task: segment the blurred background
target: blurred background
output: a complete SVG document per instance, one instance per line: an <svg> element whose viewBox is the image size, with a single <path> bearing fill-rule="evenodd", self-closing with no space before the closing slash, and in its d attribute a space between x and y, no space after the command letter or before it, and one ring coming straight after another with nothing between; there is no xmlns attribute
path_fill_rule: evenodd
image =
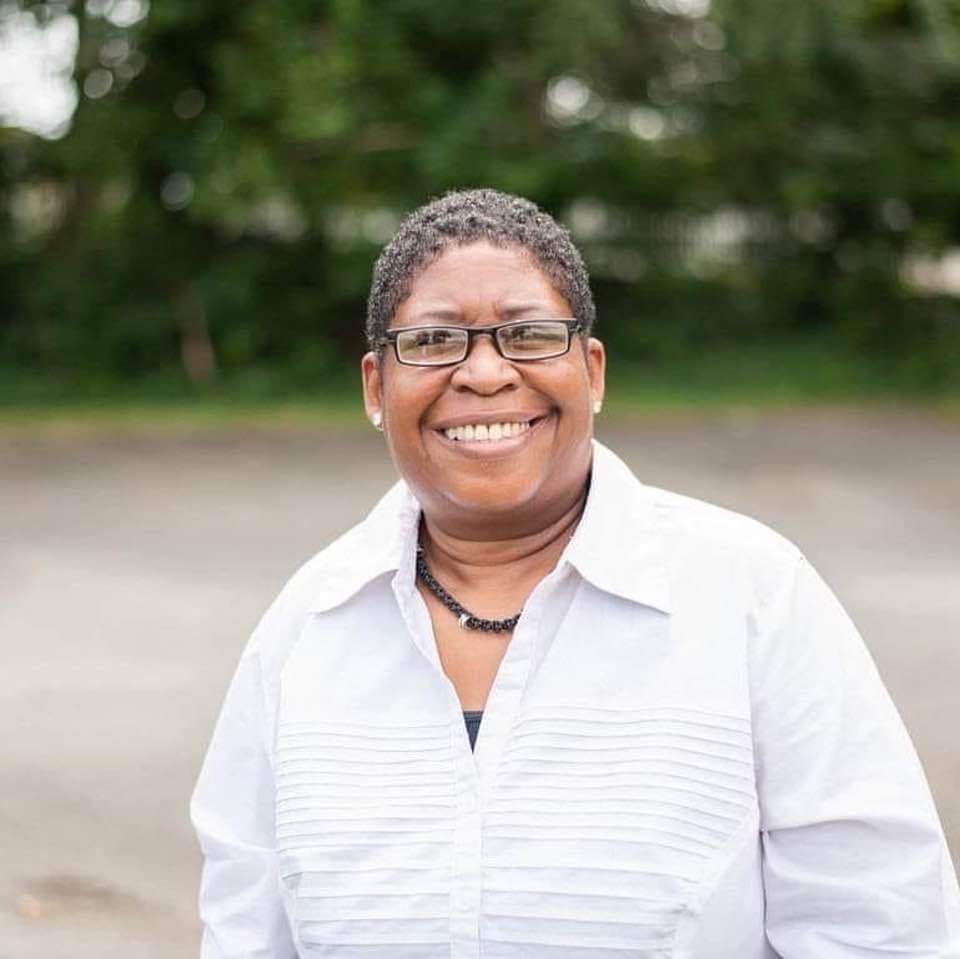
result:
<svg viewBox="0 0 960 959"><path fill-rule="evenodd" d="M533 198L569 225L591 268L603 335L613 349L617 375L645 390L668 389L682 371L688 389L758 385L773 393L943 392L960 386L960 10L957 0L545 0L503 0L466 7L427 0L221 3L208 0L1 1L0 25L0 395L15 401L222 391L247 398L338 393L346 364L351 384L372 260L406 211L449 188L488 184Z"/></svg>
<svg viewBox="0 0 960 959"><path fill-rule="evenodd" d="M450 188L489 185L531 197L569 226L590 267L613 382L599 432L646 480L750 513L794 538L824 574L859 624L916 742L955 852L960 848L960 760L952 731L960 727L960 204L960 0L505 0L469 5L427 0L154 0L0 0L0 729L0 959L165 959L196 954L196 853L185 807L226 684L250 628L295 566L365 512L394 477L381 443L362 419L356 371L371 263L407 211Z"/></svg>

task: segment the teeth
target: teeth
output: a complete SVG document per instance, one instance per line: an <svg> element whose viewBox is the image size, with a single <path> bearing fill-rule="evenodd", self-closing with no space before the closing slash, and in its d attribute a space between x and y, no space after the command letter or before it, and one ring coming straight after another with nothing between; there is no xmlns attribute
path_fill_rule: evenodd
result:
<svg viewBox="0 0 960 959"><path fill-rule="evenodd" d="M495 441L518 436L530 429L530 422L506 422L490 424L474 424L445 428L444 433L448 439L459 441Z"/></svg>

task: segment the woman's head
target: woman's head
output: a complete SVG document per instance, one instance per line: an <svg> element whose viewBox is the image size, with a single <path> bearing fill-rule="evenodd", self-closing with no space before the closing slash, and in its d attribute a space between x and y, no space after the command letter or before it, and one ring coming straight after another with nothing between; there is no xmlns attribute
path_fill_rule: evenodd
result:
<svg viewBox="0 0 960 959"><path fill-rule="evenodd" d="M486 190L449 195L410 215L378 261L370 297L368 330L373 348L362 360L364 395L368 416L381 415L393 461L432 519L470 535L522 535L554 520L580 497L590 467L593 409L603 396L604 353L601 343L588 336L594 313L585 267L565 230L527 201ZM429 346L451 336L464 341L463 329L472 332L461 353L440 352L440 365L415 365L428 354L407 353L384 334L414 331ZM509 323L506 333L476 332ZM529 348L533 358L515 358Z"/></svg>
<svg viewBox="0 0 960 959"><path fill-rule="evenodd" d="M570 306L572 313L582 324L583 335L590 335L596 314L587 269L567 230L529 200L490 189L476 189L450 193L419 208L405 218L396 234L381 253L375 265L368 301L366 329L368 340L372 347L379 343L400 303L407 297L417 276L447 248L485 241L492 245L526 250Z"/></svg>

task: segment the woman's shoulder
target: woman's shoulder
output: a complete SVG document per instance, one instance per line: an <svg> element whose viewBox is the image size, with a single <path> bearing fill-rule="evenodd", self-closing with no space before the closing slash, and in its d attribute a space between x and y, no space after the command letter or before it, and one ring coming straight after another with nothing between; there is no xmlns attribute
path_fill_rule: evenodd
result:
<svg viewBox="0 0 960 959"><path fill-rule="evenodd" d="M722 505L677 492L656 487L648 487L666 528L675 536L687 540L692 547L700 549L716 549L755 558L760 561L792 564L800 554L800 548L786 536L759 519Z"/></svg>
<svg viewBox="0 0 960 959"><path fill-rule="evenodd" d="M736 558L765 565L791 566L801 557L801 551L791 540L761 520L714 502L645 483L619 457L597 444L600 463L608 477L605 493L608 498L617 500L616 510L628 523L633 517L635 524L643 527L641 533L652 524L654 530L666 540L674 552L728 560ZM643 516L642 523L634 518Z"/></svg>
<svg viewBox="0 0 960 959"><path fill-rule="evenodd" d="M793 542L761 521L715 503L643 483L621 458L597 443L592 486L583 522L588 525L583 537L591 547L583 553L603 556L593 564L606 572L604 584L621 589L623 595L641 598L644 594L630 584L657 581L657 590L647 590L645 594L670 605L689 604L696 608L703 607L708 596L720 597L726 608L760 609L789 586L804 556Z"/></svg>
<svg viewBox="0 0 960 959"><path fill-rule="evenodd" d="M251 648L270 657L283 657L298 635L309 616L332 608L359 591L374 578L396 567L401 551L404 532L410 524L405 514L416 508L403 483L397 483L390 489L365 518L324 546L301 565L286 582L261 619L251 640Z"/></svg>
<svg viewBox="0 0 960 959"><path fill-rule="evenodd" d="M654 488L649 491L657 504L657 510L671 546L673 573L677 580L692 583L722 585L732 596L738 595L755 608L765 608L791 583L802 565L808 565L800 547L784 535L758 519L717 504L668 490Z"/></svg>

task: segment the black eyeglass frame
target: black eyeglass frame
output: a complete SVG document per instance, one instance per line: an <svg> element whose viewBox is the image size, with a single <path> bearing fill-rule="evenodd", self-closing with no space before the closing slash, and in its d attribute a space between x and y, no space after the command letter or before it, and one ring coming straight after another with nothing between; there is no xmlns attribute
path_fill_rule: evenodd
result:
<svg viewBox="0 0 960 959"><path fill-rule="evenodd" d="M499 355L510 362L537 362L562 356L568 353L574 340L575 334L583 330L583 324L579 319L560 317L541 317L536 319L515 320L491 326L478 326L472 327L441 324L429 324L384 331L384 335L377 340L377 346L381 348L389 344L393 345L395 357L401 365L417 367L439 367L455 365L464 361L470 353L474 338L479 335L490 335ZM565 347L560 351L544 356L522 358L507 356L504 352L498 336L500 330L507 328L542 322L561 323L566 327L568 335ZM422 363L403 360L400 356L398 341L399 334L437 329L454 330L467 333L466 345L462 356L455 360L447 360L436 363Z"/></svg>

